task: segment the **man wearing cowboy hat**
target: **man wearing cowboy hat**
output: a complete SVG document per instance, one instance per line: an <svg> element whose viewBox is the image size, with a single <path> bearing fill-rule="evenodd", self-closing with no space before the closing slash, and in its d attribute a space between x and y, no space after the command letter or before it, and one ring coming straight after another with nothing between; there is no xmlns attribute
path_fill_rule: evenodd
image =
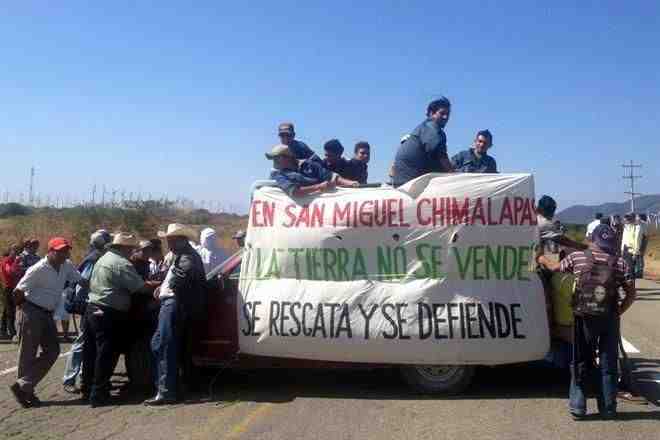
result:
<svg viewBox="0 0 660 440"><path fill-rule="evenodd" d="M157 394L143 403L148 406L168 405L176 402L179 386L178 379L179 363L181 359L187 359L190 339L190 322L198 317L204 309L204 292L205 275L203 263L200 256L189 243L197 237L195 231L181 224L169 224L166 232L159 232L159 236L167 240L168 247L173 255L173 260L157 296L161 303L157 328L152 340L152 348L156 363L156 382ZM184 367L184 381L187 375Z"/></svg>
<svg viewBox="0 0 660 440"><path fill-rule="evenodd" d="M25 408L39 405L40 401L34 394L34 388L46 375L59 356L60 350L53 314L60 300L66 283L86 285L87 283L69 260L71 245L69 241L60 237L55 237L48 242L48 255L29 268L14 290L16 302L22 309L21 340L18 357L18 380L9 388L17 401ZM41 348L39 357L36 353Z"/></svg>
<svg viewBox="0 0 660 440"><path fill-rule="evenodd" d="M82 393L84 399L88 396L92 407L102 406L108 403L110 396L110 379L113 373L124 337L124 331L128 321L132 295L139 292L147 292L153 290L158 284L145 282L128 259L138 244L135 236L120 232L115 234L106 252L95 264L90 283L89 302L87 306L84 323L86 336L83 351Z"/></svg>

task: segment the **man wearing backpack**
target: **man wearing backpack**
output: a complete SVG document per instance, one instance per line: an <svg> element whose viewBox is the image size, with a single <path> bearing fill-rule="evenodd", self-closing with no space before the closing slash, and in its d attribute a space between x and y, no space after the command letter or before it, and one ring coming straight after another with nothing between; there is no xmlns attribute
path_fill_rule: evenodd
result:
<svg viewBox="0 0 660 440"><path fill-rule="evenodd" d="M573 301L574 325L574 337L569 404L569 411L575 420L583 419L586 414L586 402L585 389L588 385L590 377L595 376L596 368L600 368L600 383L597 401L599 413L605 418L614 418L616 414L616 403L618 372L618 346L620 337L619 318L632 304L635 298L635 289L626 277L627 265L618 254L616 233L609 225L601 224L594 229L589 248L583 251L574 252L558 263L550 260L542 255L537 256L537 261L552 271L573 273L577 280ZM624 288L625 299L619 304L619 288ZM599 355L599 367L595 362L596 347Z"/></svg>
<svg viewBox="0 0 660 440"><path fill-rule="evenodd" d="M71 354L66 361L63 379L63 386L65 391L69 393L79 393L81 389L89 389L92 384L83 384L80 389L76 388L76 380L81 371L81 367L83 358L83 347L85 336L84 316L88 299L89 287L84 287L78 284L72 291L73 295L66 298L65 308L68 313L75 314L81 316L80 323L81 321L80 332L70 348ZM90 248L88 253L78 267L78 270L83 278L89 281L95 264L105 252L105 247L112 239L110 233L102 229L91 234L90 239Z"/></svg>

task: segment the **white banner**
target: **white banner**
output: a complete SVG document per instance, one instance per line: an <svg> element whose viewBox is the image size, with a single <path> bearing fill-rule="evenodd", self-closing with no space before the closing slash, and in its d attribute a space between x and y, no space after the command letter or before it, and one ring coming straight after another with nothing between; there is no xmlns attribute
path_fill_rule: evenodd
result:
<svg viewBox="0 0 660 440"><path fill-rule="evenodd" d="M239 344L242 353L268 356L351 362L416 364L500 364L541 359L549 349L548 325L542 284L531 270L537 236L533 178L525 174L436 174L421 177L397 189L388 188L342 189L318 196L294 199L272 186L254 192L239 287Z"/></svg>

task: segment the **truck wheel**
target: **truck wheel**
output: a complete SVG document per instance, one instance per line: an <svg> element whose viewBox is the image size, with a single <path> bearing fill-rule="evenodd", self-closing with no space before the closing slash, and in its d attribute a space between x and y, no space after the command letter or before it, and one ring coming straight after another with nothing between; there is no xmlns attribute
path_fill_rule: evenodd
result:
<svg viewBox="0 0 660 440"><path fill-rule="evenodd" d="M453 395L458 394L465 390L471 384L475 371L475 367L466 365L457 366L447 365L429 366L423 365L417 366L408 366L400 368L401 375L406 383L415 390L421 393L428 394L436 394Z"/></svg>
<svg viewBox="0 0 660 440"><path fill-rule="evenodd" d="M151 351L151 339L149 334L145 334L133 343L125 355L125 363L128 376L132 387L139 389L151 390L154 385L153 382L152 370L154 366Z"/></svg>

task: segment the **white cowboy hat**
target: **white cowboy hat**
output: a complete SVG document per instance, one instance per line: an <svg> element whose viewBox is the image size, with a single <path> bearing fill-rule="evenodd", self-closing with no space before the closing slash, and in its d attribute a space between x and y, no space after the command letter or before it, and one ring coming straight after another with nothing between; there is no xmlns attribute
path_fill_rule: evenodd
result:
<svg viewBox="0 0 660 440"><path fill-rule="evenodd" d="M126 233L118 232L113 235L112 243L111 241L110 246L118 246L137 247L138 243L137 238L133 235Z"/></svg>
<svg viewBox="0 0 660 440"><path fill-rule="evenodd" d="M172 223L167 226L167 230L165 232L161 231L158 232L158 236L162 238L178 236L182 236L194 241L197 240L197 235L196 231L189 227L181 224L176 223Z"/></svg>

